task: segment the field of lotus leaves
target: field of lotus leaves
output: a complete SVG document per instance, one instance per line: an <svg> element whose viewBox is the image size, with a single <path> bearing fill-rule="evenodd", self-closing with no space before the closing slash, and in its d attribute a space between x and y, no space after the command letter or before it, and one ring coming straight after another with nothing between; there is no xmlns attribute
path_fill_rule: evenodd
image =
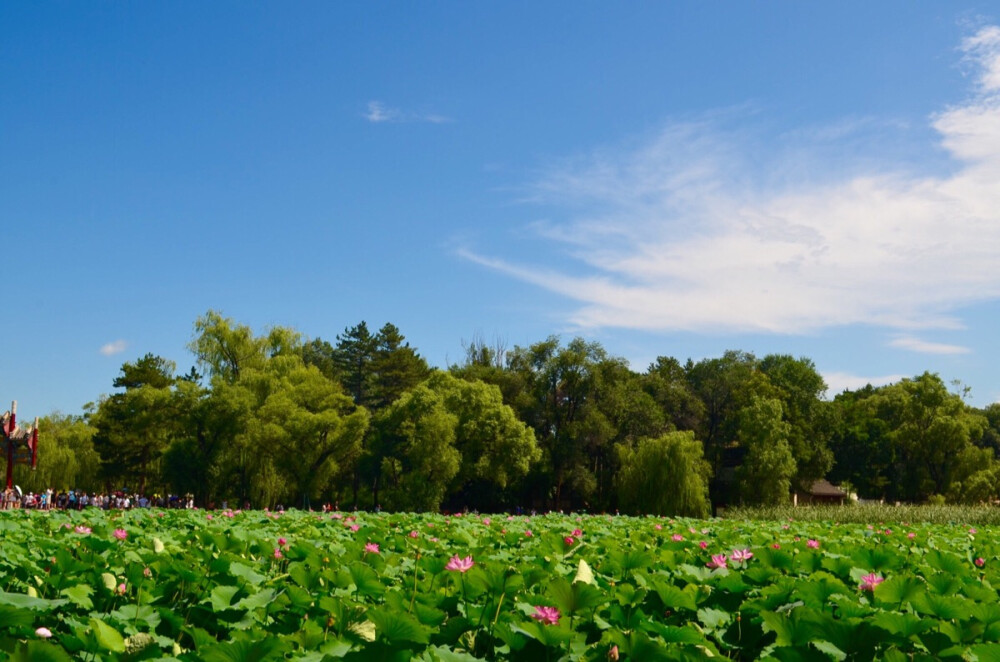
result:
<svg viewBox="0 0 1000 662"><path fill-rule="evenodd" d="M0 655L17 660L161 659L227 661L282 659L435 660L685 659L1000 660L1000 548L993 529L962 524L832 524L828 522L707 520L560 515L516 516L165 511L91 512L0 512Z"/></svg>

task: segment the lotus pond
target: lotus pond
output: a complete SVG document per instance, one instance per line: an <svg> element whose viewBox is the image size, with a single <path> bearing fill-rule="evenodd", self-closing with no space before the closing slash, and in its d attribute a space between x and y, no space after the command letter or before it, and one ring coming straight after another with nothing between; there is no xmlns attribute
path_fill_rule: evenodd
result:
<svg viewBox="0 0 1000 662"><path fill-rule="evenodd" d="M94 510L70 513L9 511L0 514L0 657L21 660L390 660L731 659L824 660L1000 660L1000 549L993 527L894 523L881 525L547 515L538 517L224 512L143 510L121 513Z"/></svg>

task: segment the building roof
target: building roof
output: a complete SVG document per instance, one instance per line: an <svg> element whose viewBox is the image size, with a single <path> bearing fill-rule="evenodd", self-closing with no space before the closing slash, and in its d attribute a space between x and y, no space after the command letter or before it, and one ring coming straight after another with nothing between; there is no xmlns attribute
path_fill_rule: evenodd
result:
<svg viewBox="0 0 1000 662"><path fill-rule="evenodd" d="M824 479L816 481L809 488L808 493L813 496L838 497L847 497L847 493Z"/></svg>

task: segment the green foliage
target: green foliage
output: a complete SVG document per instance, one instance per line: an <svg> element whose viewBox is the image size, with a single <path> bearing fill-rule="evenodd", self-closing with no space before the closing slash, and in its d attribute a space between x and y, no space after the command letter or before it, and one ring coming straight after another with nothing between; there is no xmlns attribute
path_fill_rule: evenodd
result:
<svg viewBox="0 0 1000 662"><path fill-rule="evenodd" d="M386 409L377 419L377 453L381 460L383 486L382 493L389 508L422 511L436 511L447 493L447 488L458 474L461 463L461 455L455 446L455 434L458 421L457 416L449 412L441 395L425 384L416 387Z"/></svg>
<svg viewBox="0 0 1000 662"><path fill-rule="evenodd" d="M635 448L619 446L619 459L620 467L617 478L619 504L625 512L636 514L643 513L697 517L707 516L709 510L708 493L708 483L711 467L703 458L701 445L696 441L692 432L672 432L655 439L644 439L639 441Z"/></svg>
<svg viewBox="0 0 1000 662"><path fill-rule="evenodd" d="M295 330L276 326L260 334L212 310L196 320L191 347L205 378L194 369L178 379L173 361L150 354L123 364L112 394L87 407L83 418L52 416L44 420L38 473L15 467L15 481L34 492L50 486L88 490L126 487L153 492L193 493L200 506L228 500L262 506L348 501L399 508L537 508L678 512L675 502L702 504L701 497L680 499L679 494L700 494L706 461L711 504L780 504L821 477L851 484L862 497L914 502L937 500L967 504L993 502L1000 492L1000 406L972 410L935 375L926 374L891 385L840 394L832 403L821 400L827 387L810 359L775 354L759 358L739 350L696 362L660 356L640 375L596 343L576 338L565 344L556 337L508 352L502 341L488 347L481 339L468 346L464 364L435 374L394 324L386 324L374 334L364 322L344 330L333 345L318 338L305 343ZM700 467L664 488L636 468L642 453L653 463ZM665 460L669 452L648 445L674 431L689 434L682 460ZM640 484L659 501L638 500L628 485ZM679 512L701 513L701 505L686 505Z"/></svg>
<svg viewBox="0 0 1000 662"><path fill-rule="evenodd" d="M863 497L920 502L934 495L946 495L950 500L962 502L984 501L997 497L996 481L992 477L997 467L994 451L979 452L973 444L987 438L990 426L988 417L967 407L959 395L951 393L937 375L926 373L877 390L870 388L839 396L834 403L839 418L832 444L841 466L834 468L837 476L852 481Z"/></svg>
<svg viewBox="0 0 1000 662"><path fill-rule="evenodd" d="M5 543L0 575L0 651L14 660L139 659L220 660L323 659L503 660L628 658L645 660L756 659L992 659L1000 645L1000 612L993 587L1000 583L1000 549L993 527L971 532L963 510L948 507L961 524L910 524L888 529L824 521L708 520L563 515L499 518L373 513L323 517L291 511L280 516L248 511L210 518L200 511L56 512L4 511L0 526ZM113 537L116 527L129 532L125 541ZM76 531L84 523L93 533Z"/></svg>
<svg viewBox="0 0 1000 662"><path fill-rule="evenodd" d="M532 430L518 420L514 411L503 403L499 388L484 383L461 380L439 371L426 382L428 388L439 395L446 410L455 417L454 444L461 456L461 466L453 481L452 491L462 493L470 506L488 508L490 503L480 498L485 485L496 489L486 492L492 496L527 475L533 463L539 461L540 453Z"/></svg>
<svg viewBox="0 0 1000 662"><path fill-rule="evenodd" d="M158 478L159 461L170 442L175 423L172 406L173 364L163 359L147 355L135 364L125 363L121 369L121 375L115 383L126 387L124 392L114 394L101 400L89 420L95 429L94 446L101 458L101 476L118 490L125 483L142 492L146 490L147 480Z"/></svg>
<svg viewBox="0 0 1000 662"><path fill-rule="evenodd" d="M792 479L796 471L796 464L788 442L791 426L782 419L782 405L777 399L766 399L754 396L749 405L741 411L738 433L740 441L748 449L742 464L737 471L738 497L741 502L749 504L781 504L789 500Z"/></svg>
<svg viewBox="0 0 1000 662"><path fill-rule="evenodd" d="M20 465L14 467L14 481L25 490L39 493L51 487L58 490L81 489L88 491L96 490L100 485L99 479L101 459L94 447L93 440L96 430L84 417L70 416L54 413L39 419L40 443L37 470L31 470L28 466Z"/></svg>
<svg viewBox="0 0 1000 662"><path fill-rule="evenodd" d="M369 420L368 411L354 406L337 384L324 377L317 368L304 366L297 356L269 360L266 369L249 373L244 378L245 388L256 395L257 405L246 429L242 442L268 461L285 484L293 487L297 503L306 508L320 494L337 470L358 457ZM291 496L288 489L282 497Z"/></svg>

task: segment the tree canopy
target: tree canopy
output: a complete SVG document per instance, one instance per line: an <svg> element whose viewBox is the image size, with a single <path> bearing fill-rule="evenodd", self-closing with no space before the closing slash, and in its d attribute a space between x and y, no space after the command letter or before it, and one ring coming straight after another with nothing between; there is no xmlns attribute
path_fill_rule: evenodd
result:
<svg viewBox="0 0 1000 662"><path fill-rule="evenodd" d="M293 328L273 327L259 332L211 310L196 320L189 345L197 365L178 378L175 361L149 353L123 363L111 391L74 417L55 414L42 420L39 472L29 475L19 466L15 476L30 488L130 489L193 494L199 504L313 505L321 501L352 506L418 510L546 508L693 514L736 503L781 503L822 477L851 486L862 498L916 501L982 502L1000 496L1000 404L976 410L935 374L927 373L886 386L861 388L827 399L825 382L809 358L728 350L721 357L682 362L664 354L640 373L593 341L552 337L523 347L477 341L467 345L464 361L445 370L431 368L394 324L385 323L374 334L364 321L344 329L333 342L305 337Z"/></svg>

